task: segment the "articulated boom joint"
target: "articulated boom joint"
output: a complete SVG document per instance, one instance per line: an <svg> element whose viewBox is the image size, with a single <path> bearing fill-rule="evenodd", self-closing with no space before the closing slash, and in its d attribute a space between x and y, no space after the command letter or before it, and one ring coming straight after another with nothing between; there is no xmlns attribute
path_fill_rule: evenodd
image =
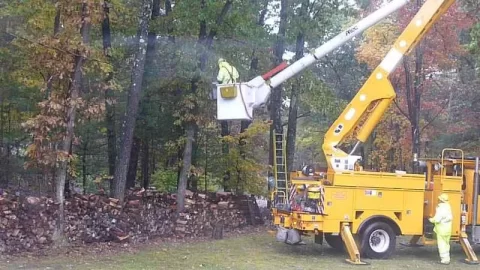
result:
<svg viewBox="0 0 480 270"><path fill-rule="evenodd" d="M338 157L334 156L330 157L330 163L332 167L332 168L335 172L354 171L358 162L362 160L362 157L357 155L348 155L344 157Z"/></svg>

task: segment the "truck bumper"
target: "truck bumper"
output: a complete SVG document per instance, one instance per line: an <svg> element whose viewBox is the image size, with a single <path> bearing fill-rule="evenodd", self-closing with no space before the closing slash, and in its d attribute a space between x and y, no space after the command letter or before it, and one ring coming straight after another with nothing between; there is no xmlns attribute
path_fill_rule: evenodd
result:
<svg viewBox="0 0 480 270"><path fill-rule="evenodd" d="M272 210L274 225L280 226L289 229L294 229L305 232L323 231L323 225L324 219L322 215L303 212L296 212L294 211L290 212L274 209Z"/></svg>

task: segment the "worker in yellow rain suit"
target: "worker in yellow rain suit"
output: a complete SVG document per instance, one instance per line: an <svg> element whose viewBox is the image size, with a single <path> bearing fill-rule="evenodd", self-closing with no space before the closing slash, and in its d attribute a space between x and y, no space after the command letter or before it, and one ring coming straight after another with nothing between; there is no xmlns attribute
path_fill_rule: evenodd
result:
<svg viewBox="0 0 480 270"><path fill-rule="evenodd" d="M217 81L221 84L237 83L236 82L239 77L239 74L236 68L228 63L225 59L221 58L218 60L219 70L217 77Z"/></svg>
<svg viewBox="0 0 480 270"><path fill-rule="evenodd" d="M438 248L441 261L442 264L450 264L450 242L452 226L452 213L450 204L448 202L449 200L448 195L443 193L438 197L439 203L436 209L435 216L428 220L435 225L434 230L436 235Z"/></svg>

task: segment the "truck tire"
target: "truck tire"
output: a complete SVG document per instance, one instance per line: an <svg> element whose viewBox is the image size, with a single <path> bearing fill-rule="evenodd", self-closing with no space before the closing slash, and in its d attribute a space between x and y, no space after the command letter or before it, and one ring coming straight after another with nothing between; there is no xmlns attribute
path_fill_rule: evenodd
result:
<svg viewBox="0 0 480 270"><path fill-rule="evenodd" d="M325 233L324 236L324 238L326 241L332 248L342 251L344 250L344 244L342 239L340 235L333 235L330 233Z"/></svg>
<svg viewBox="0 0 480 270"><path fill-rule="evenodd" d="M390 257L393 253L395 249L396 243L396 236L392 228L387 224L383 222L374 222L367 227L361 234L361 243L360 247L362 255L368 258L375 259L386 259Z"/></svg>

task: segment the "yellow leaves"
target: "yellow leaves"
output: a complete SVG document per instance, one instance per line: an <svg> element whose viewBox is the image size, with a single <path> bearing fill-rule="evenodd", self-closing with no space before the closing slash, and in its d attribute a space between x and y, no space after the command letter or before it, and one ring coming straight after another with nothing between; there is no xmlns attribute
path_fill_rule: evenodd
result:
<svg viewBox="0 0 480 270"><path fill-rule="evenodd" d="M27 146L26 151L27 156L33 158L35 157L37 149L37 145L35 144L31 144Z"/></svg>
<svg viewBox="0 0 480 270"><path fill-rule="evenodd" d="M397 111L396 107L390 107L383 118L383 121L377 126L375 139L373 142L373 151L370 153L369 158L370 163L377 169L383 171L389 171L391 166L395 165L399 166L407 164L411 157L410 153L411 145L409 137L410 137L410 125L407 119Z"/></svg>
<svg viewBox="0 0 480 270"><path fill-rule="evenodd" d="M364 39L361 44L357 51L356 57L360 62L364 62L371 68L376 67L385 56L388 52L394 43L398 36L398 27L390 22L384 22L370 28L364 32Z"/></svg>
<svg viewBox="0 0 480 270"><path fill-rule="evenodd" d="M230 178L227 184L233 190L241 190L258 194L263 193L265 185L265 179L264 177L266 169L265 162L268 158L268 149L264 146L268 146L269 136L269 124L262 121L258 120L250 124L248 128L241 134L239 121L230 122L230 135L222 137L218 128L218 122L214 121L208 122L200 131L198 145L205 148L197 152L205 153L208 164L207 168L208 180L210 186L216 183L222 185L224 175L226 171L230 171ZM204 164L201 160L197 165L196 171L205 173L205 169L199 168Z"/></svg>
<svg viewBox="0 0 480 270"><path fill-rule="evenodd" d="M226 143L230 144L234 144L238 142L238 138L235 137L230 135L226 135L228 136L223 136L222 139L223 142Z"/></svg>
<svg viewBox="0 0 480 270"><path fill-rule="evenodd" d="M88 119L92 120L104 118L103 117L106 109L105 104L106 103L101 100L94 99L87 101L82 100L82 101L79 105L79 113L80 119Z"/></svg>
<svg viewBox="0 0 480 270"><path fill-rule="evenodd" d="M113 72L113 68L111 64L106 62L97 62L98 64L98 68L99 68L101 72L106 74L112 72Z"/></svg>
<svg viewBox="0 0 480 270"><path fill-rule="evenodd" d="M16 70L11 72L11 78L28 88L40 88L44 85L44 81L38 76L34 76L31 73L24 70Z"/></svg>

